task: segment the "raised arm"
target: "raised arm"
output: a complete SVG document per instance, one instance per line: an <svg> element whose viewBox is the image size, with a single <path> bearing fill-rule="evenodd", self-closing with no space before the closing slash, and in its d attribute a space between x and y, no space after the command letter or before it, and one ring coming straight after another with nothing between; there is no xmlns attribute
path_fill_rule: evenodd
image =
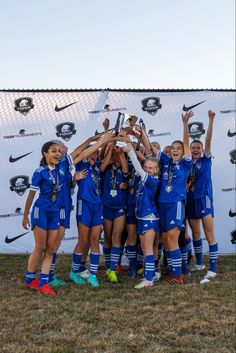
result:
<svg viewBox="0 0 236 353"><path fill-rule="evenodd" d="M100 166L100 171L103 172L104 172L104 171L110 163L111 161L113 149L114 144L112 142L108 148L108 150L106 154L104 159L103 160L101 165Z"/></svg>
<svg viewBox="0 0 236 353"><path fill-rule="evenodd" d="M211 143L212 139L213 125L215 116L215 112L214 112L210 110L208 112L209 122L206 136L205 143L205 151L207 155L210 155L211 153Z"/></svg>
<svg viewBox="0 0 236 353"><path fill-rule="evenodd" d="M183 137L184 155L190 158L191 154L189 143L189 131L188 122L191 117L195 115L194 114L192 111L188 111L184 116L182 113L183 129Z"/></svg>
<svg viewBox="0 0 236 353"><path fill-rule="evenodd" d="M147 173L143 170L141 165L133 148L131 144L130 143L123 147L122 146L122 150L127 153L136 171L140 176L142 181L144 181Z"/></svg>

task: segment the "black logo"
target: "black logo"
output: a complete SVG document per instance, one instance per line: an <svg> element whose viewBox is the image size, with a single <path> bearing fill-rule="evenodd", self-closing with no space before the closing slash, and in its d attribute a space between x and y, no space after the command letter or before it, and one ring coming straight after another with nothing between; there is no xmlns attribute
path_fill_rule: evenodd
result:
<svg viewBox="0 0 236 353"><path fill-rule="evenodd" d="M190 137L194 140L196 139L200 139L203 134L205 134L204 126L202 122L193 122L188 124Z"/></svg>
<svg viewBox="0 0 236 353"><path fill-rule="evenodd" d="M231 242L232 244L236 244L236 230L235 230L230 233L231 235Z"/></svg>
<svg viewBox="0 0 236 353"><path fill-rule="evenodd" d="M23 98L19 98L14 101L15 107L13 108L17 111L18 111L24 115L26 115L28 114L30 110L34 108L33 101L33 99L29 97L21 97Z"/></svg>
<svg viewBox="0 0 236 353"><path fill-rule="evenodd" d="M235 217L236 216L236 212L232 212L230 208L229 215L229 217Z"/></svg>
<svg viewBox="0 0 236 353"><path fill-rule="evenodd" d="M160 98L158 97L150 97L143 99L141 102L142 106L142 110L147 112L153 116L154 115L157 113L158 109L160 109L162 108L162 104L160 104Z"/></svg>
<svg viewBox="0 0 236 353"><path fill-rule="evenodd" d="M5 243L9 244L13 242L23 236L29 233L29 232L30 231L26 232L11 238L8 237L8 234L5 238Z"/></svg>
<svg viewBox="0 0 236 353"><path fill-rule="evenodd" d="M23 215L22 210L20 207L17 207L14 213L2 214L0 214L0 218L5 218L19 216Z"/></svg>
<svg viewBox="0 0 236 353"><path fill-rule="evenodd" d="M225 114L232 113L236 112L236 110L234 109L229 109L231 110L226 110L220 111L221 114Z"/></svg>
<svg viewBox="0 0 236 353"><path fill-rule="evenodd" d="M67 105L60 107L59 108L56 104L55 108L55 111L58 112L59 112L71 106L72 105L76 104L78 102L75 102L71 103Z"/></svg>
<svg viewBox="0 0 236 353"><path fill-rule="evenodd" d="M229 129L227 135L229 137L234 137L236 134L236 132L231 132Z"/></svg>
<svg viewBox="0 0 236 353"><path fill-rule="evenodd" d="M75 124L71 122L66 122L56 125L56 136L59 137L60 137L66 141L69 141L73 134L74 135L76 133L75 126Z"/></svg>
<svg viewBox="0 0 236 353"><path fill-rule="evenodd" d="M229 154L231 158L230 161L232 164L236 164L236 149L235 149L231 151L230 150Z"/></svg>
<svg viewBox="0 0 236 353"><path fill-rule="evenodd" d="M29 181L29 177L24 175L19 175L14 177L9 180L10 184L10 189L11 191L15 191L18 195L22 196L25 192L30 186Z"/></svg>
<svg viewBox="0 0 236 353"><path fill-rule="evenodd" d="M190 110L203 103L204 102L206 102L204 101L206 100L202 101L194 105L187 107L184 105L183 107L183 111L187 111L186 112Z"/></svg>
<svg viewBox="0 0 236 353"><path fill-rule="evenodd" d="M148 132L148 137L153 137L162 136L171 135L171 134L170 132L156 133L155 133L154 129L149 129Z"/></svg>
<svg viewBox="0 0 236 353"><path fill-rule="evenodd" d="M11 135L3 136L4 139L21 138L22 137L37 136L42 135L42 133L40 132L26 133L26 130L22 129L19 132L19 134L13 135Z"/></svg>
<svg viewBox="0 0 236 353"><path fill-rule="evenodd" d="M13 163L28 155L32 153L33 152L28 152L30 153L27 153L23 155L13 158L12 155L9 157L9 162L12 163Z"/></svg>

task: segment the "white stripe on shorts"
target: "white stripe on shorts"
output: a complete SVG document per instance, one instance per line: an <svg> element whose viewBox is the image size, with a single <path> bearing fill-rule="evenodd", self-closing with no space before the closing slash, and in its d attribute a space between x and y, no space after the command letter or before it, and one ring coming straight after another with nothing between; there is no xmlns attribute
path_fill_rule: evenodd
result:
<svg viewBox="0 0 236 353"><path fill-rule="evenodd" d="M182 204L180 200L179 202L178 200L177 205L176 220L181 220L181 212Z"/></svg>

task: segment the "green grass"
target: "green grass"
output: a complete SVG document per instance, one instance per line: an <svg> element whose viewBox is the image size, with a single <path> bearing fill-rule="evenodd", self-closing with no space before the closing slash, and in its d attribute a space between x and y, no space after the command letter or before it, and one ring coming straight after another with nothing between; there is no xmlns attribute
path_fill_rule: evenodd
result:
<svg viewBox="0 0 236 353"><path fill-rule="evenodd" d="M235 352L235 262L234 256L226 256L219 258L219 272L216 278L206 285L199 285L203 273L198 273L185 280L185 286L170 286L163 281L150 288L135 290L134 285L139 281L129 279L127 271L123 271L119 277L119 284L112 284L107 282L103 267L99 272L101 287L95 290L87 285L77 286L68 280L68 276L71 264L71 257L67 255L59 255L56 270L58 276L69 281L67 286L58 288L56 297L50 297L42 295L33 290L25 289L22 285L28 257L24 255L0 255L1 272L0 291L1 324L0 337L0 353L98 353L102 352L111 353L146 353L189 353L198 352L231 353Z"/></svg>

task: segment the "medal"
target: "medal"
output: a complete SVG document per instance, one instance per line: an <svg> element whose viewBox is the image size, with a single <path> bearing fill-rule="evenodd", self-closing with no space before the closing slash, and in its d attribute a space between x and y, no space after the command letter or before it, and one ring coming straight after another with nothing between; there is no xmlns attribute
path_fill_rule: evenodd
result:
<svg viewBox="0 0 236 353"><path fill-rule="evenodd" d="M134 193L134 189L132 187L129 191L132 196Z"/></svg>
<svg viewBox="0 0 236 353"><path fill-rule="evenodd" d="M51 171L47 165L47 170L51 180L52 180L52 192L51 197L50 197L52 202L54 202L56 201L58 197L59 187L59 171L57 166L55 167L56 173L56 180L54 177Z"/></svg>
<svg viewBox="0 0 236 353"><path fill-rule="evenodd" d="M166 192L170 193L171 192L173 188L172 185L167 185L165 189L166 189Z"/></svg>
<svg viewBox="0 0 236 353"><path fill-rule="evenodd" d="M117 190L113 189L110 191L110 195L113 197L117 196Z"/></svg>
<svg viewBox="0 0 236 353"><path fill-rule="evenodd" d="M190 188L191 193L192 192L195 192L196 191L196 187L194 183Z"/></svg>
<svg viewBox="0 0 236 353"><path fill-rule="evenodd" d="M51 201L54 202L57 200L57 193L56 195L55 193L51 195Z"/></svg>

